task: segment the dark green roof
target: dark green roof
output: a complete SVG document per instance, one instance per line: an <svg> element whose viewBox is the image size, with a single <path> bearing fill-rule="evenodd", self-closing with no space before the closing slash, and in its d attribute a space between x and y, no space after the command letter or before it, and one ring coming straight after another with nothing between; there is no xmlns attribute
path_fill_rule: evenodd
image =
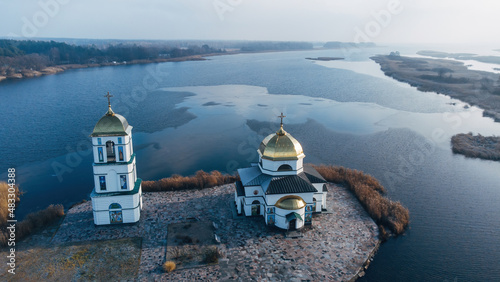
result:
<svg viewBox="0 0 500 282"><path fill-rule="evenodd" d="M95 126L93 131L90 137L107 136L122 136L127 135L126 131L129 126L128 122L122 115L116 114L109 108L107 113L101 118Z"/></svg>

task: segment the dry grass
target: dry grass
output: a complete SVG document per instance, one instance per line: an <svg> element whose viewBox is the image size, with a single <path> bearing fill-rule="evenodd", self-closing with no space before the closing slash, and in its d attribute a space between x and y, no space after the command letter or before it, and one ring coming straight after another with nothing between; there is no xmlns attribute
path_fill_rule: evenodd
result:
<svg viewBox="0 0 500 282"><path fill-rule="evenodd" d="M452 150L454 153L461 154L465 155L466 157L477 158L500 161L500 137L493 136L489 137L486 137L479 134L475 136L471 133L466 134L460 133L461 134L454 135L451 139L452 146Z"/></svg>
<svg viewBox="0 0 500 282"><path fill-rule="evenodd" d="M126 238L122 239L99 241L90 241L74 243L67 243L55 245L48 243L32 246L27 246L24 244L20 244L16 253L16 259L19 263L17 264L16 274L12 275L3 270L0 274L0 281L118 281L136 281L139 268L142 243L142 238ZM7 253L3 250L0 254L3 258Z"/></svg>
<svg viewBox="0 0 500 282"><path fill-rule="evenodd" d="M369 214L379 225L390 230L393 234L398 235L403 234L409 224L409 211L401 203L392 201L384 196L385 190L383 186L373 177L359 171L336 166L328 166L322 165L320 166L314 166L317 170L327 181L344 184L353 192ZM381 234L385 234L385 230L381 230Z"/></svg>
<svg viewBox="0 0 500 282"><path fill-rule="evenodd" d="M9 201L8 202L9 197L9 188L10 188L6 182L0 182L0 227L5 225L7 223L9 212L9 205L8 207ZM21 192L19 190L17 186L14 186L14 192L15 198L9 198L15 200L15 205L19 204Z"/></svg>
<svg viewBox="0 0 500 282"><path fill-rule="evenodd" d="M217 263L219 258L224 254L215 246L214 229L212 222L196 221L198 222L185 222L169 224L167 228L167 238L166 261L175 261L177 269L191 268L209 264Z"/></svg>
<svg viewBox="0 0 500 282"><path fill-rule="evenodd" d="M176 265L175 262L171 261L168 261L163 264L163 270L167 272L171 272L176 269Z"/></svg>
<svg viewBox="0 0 500 282"><path fill-rule="evenodd" d="M46 209L31 213L26 216L24 220L16 224L16 241L21 240L34 232L39 229L47 226L53 223L57 220L64 216L64 209L62 205L49 205ZM0 245L3 246L7 245L8 231L4 228L7 226L3 226L3 227L0 231Z"/></svg>
<svg viewBox="0 0 500 282"><path fill-rule="evenodd" d="M235 182L238 178L237 176L222 174L217 171L213 171L209 173L200 170L193 176L186 177L178 175L174 175L168 178L164 178L157 181L143 181L142 186L143 191L148 192L168 191L172 191L207 188L216 186Z"/></svg>

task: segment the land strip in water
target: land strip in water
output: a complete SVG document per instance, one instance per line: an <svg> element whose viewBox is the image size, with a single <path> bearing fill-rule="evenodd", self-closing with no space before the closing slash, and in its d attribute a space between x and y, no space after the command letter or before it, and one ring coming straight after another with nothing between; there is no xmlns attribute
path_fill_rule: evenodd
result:
<svg viewBox="0 0 500 282"><path fill-rule="evenodd" d="M421 91L429 91L444 94L467 103L484 109L483 115L489 117L493 118L496 122L500 122L500 76L494 73L482 71L470 70L461 62L442 59L415 58L395 55L378 55L370 58L380 65L382 70L386 75L399 81L407 83L415 87Z"/></svg>

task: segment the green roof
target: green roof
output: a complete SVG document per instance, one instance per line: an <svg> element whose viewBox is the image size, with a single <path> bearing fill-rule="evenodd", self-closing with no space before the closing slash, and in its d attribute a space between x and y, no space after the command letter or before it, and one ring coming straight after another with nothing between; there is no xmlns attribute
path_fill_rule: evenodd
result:
<svg viewBox="0 0 500 282"><path fill-rule="evenodd" d="M107 136L122 136L127 135L126 131L129 125L126 119L122 116L113 112L109 106L108 111L98 122L95 126L93 131L90 137Z"/></svg>
<svg viewBox="0 0 500 282"><path fill-rule="evenodd" d="M299 219L303 221L302 217L300 216L301 215L295 212L293 212L291 213L287 215L286 214L286 218L287 222L289 222L294 219Z"/></svg>
<svg viewBox="0 0 500 282"><path fill-rule="evenodd" d="M141 188L142 179L138 178L135 183L134 188L133 190L116 192L102 193L97 193L94 188L90 195L92 197L90 198L101 197L121 196L123 195L133 195L138 193L139 191L140 186Z"/></svg>

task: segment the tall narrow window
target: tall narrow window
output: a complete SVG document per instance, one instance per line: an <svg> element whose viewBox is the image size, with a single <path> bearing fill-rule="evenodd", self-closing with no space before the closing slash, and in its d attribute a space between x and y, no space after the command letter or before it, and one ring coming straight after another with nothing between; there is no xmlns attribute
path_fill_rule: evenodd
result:
<svg viewBox="0 0 500 282"><path fill-rule="evenodd" d="M101 138L96 139L98 140L98 145L101 145L102 143Z"/></svg>
<svg viewBox="0 0 500 282"><path fill-rule="evenodd" d="M102 147L98 147L98 156L99 162L103 162L104 160L103 153L103 149Z"/></svg>
<svg viewBox="0 0 500 282"><path fill-rule="evenodd" d="M127 189L127 179L126 175L120 175L120 183L121 189L127 190L125 189Z"/></svg>
<svg viewBox="0 0 500 282"><path fill-rule="evenodd" d="M107 161L110 162L114 162L116 161L115 150L114 142L110 141L107 141L106 143Z"/></svg>
<svg viewBox="0 0 500 282"><path fill-rule="evenodd" d="M118 144L122 144L122 138L120 137L118 137Z"/></svg>
<svg viewBox="0 0 500 282"><path fill-rule="evenodd" d="M119 146L118 148L119 154L119 161L124 161L124 159L123 146Z"/></svg>
<svg viewBox="0 0 500 282"><path fill-rule="evenodd" d="M106 189L106 181L105 176L99 176L100 189L103 191L107 190Z"/></svg>

